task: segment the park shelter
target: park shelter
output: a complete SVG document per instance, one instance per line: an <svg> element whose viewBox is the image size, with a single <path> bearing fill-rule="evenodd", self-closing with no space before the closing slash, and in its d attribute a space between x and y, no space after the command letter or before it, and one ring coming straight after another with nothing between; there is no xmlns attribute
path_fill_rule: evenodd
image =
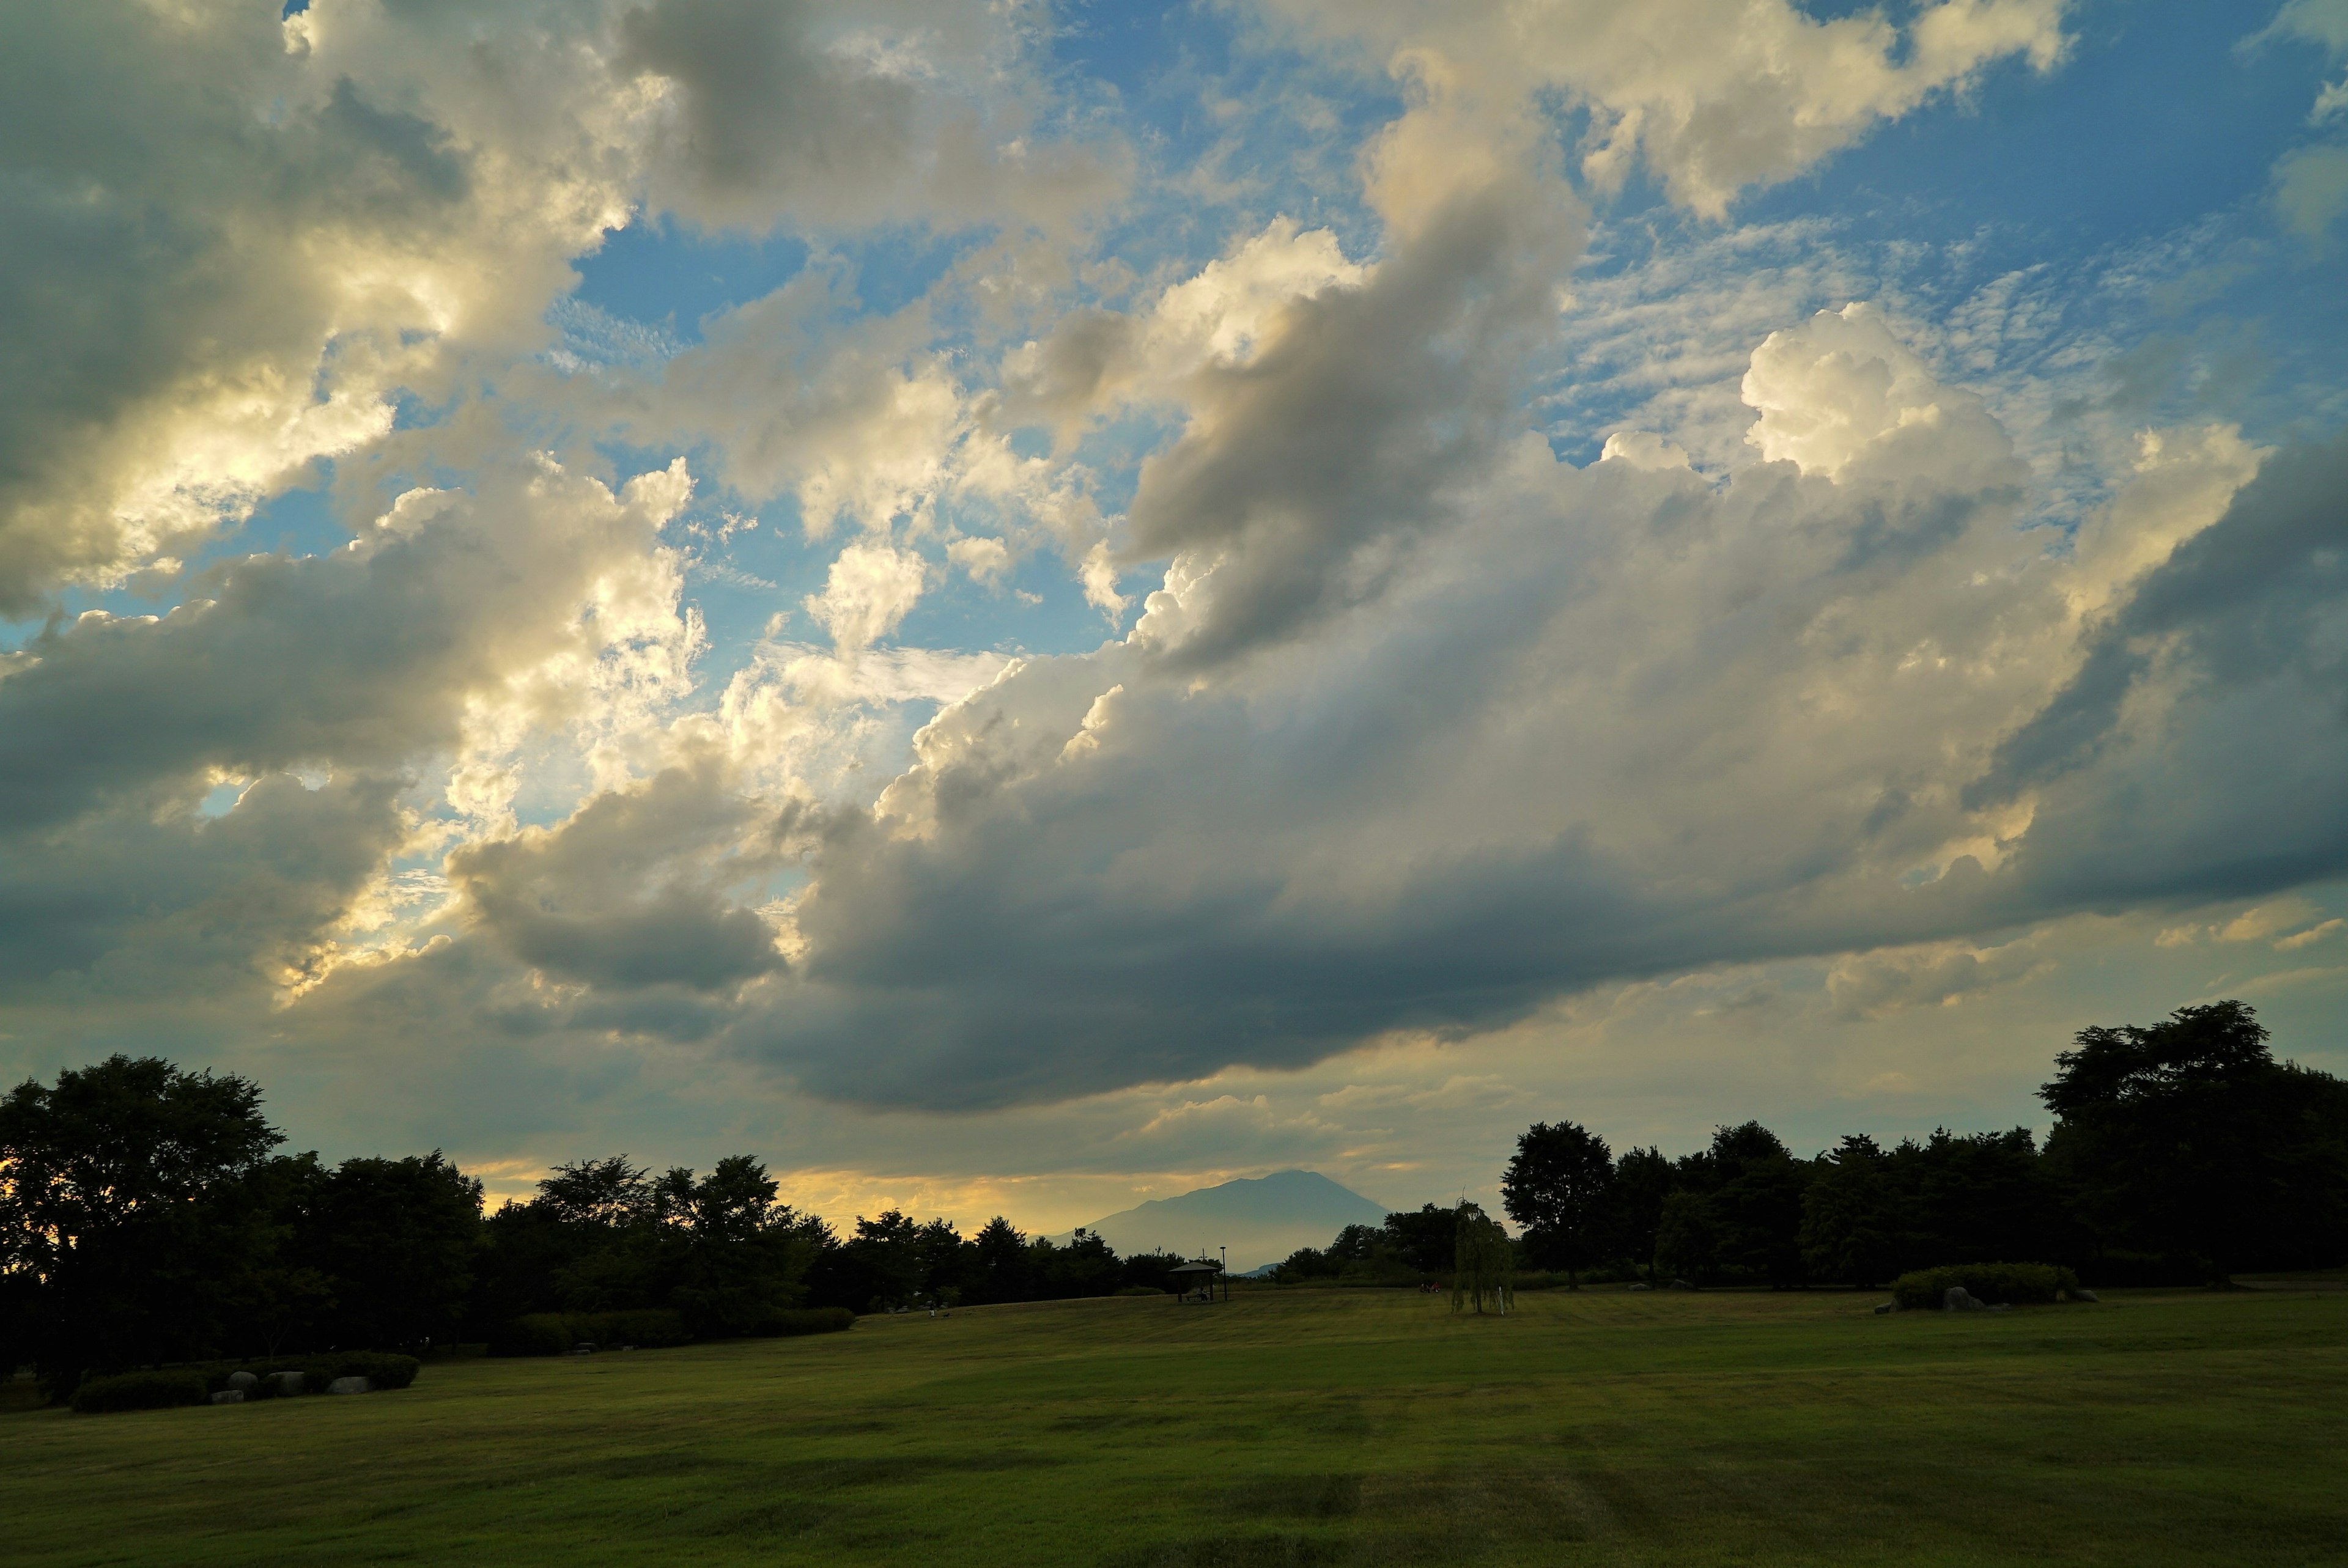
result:
<svg viewBox="0 0 2348 1568"><path fill-rule="evenodd" d="M1204 1259L1179 1266L1169 1272L1177 1287L1178 1299L1184 1301L1213 1301L1218 1282L1222 1285L1222 1299L1229 1300L1229 1286L1220 1264Z"/></svg>

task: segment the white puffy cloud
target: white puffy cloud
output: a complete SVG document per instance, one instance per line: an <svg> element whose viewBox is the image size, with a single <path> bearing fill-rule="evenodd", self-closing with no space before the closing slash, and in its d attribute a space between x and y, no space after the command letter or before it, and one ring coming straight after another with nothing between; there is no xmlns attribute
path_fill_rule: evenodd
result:
<svg viewBox="0 0 2348 1568"><path fill-rule="evenodd" d="M2182 770L2209 765L2190 657L2122 707L2069 724L2116 624L2192 573L2179 553L2263 528L2280 491L2248 480L2257 458L2225 433L2177 432L2071 553L2015 528L2024 477L2001 428L1967 393L1933 382L1871 312L1849 309L1777 333L1757 350L1747 385L1763 429L1784 429L1816 463L1762 462L1714 485L1685 470L1604 462L1576 471L1527 441L1398 550L1392 573L1213 676L1152 625L1190 590L1179 556L1134 637L1089 656L1029 661L937 718L871 819L828 840L792 917L804 968L736 1038L828 1093L978 1103L1318 1057L1386 1028L1478 1026L1605 976L1959 938L2112 897L2203 897L2236 872L2205 840L2273 791L2216 802L2178 787L2120 844L2077 838L2126 774L2046 775L2041 734L2120 742ZM1851 1006L1879 1010L1910 990L1957 996L2004 972L1972 946L1854 967ZM2284 834L2311 866L2337 856L2337 814L2309 808ZM2192 823L2190 852L2173 838L2152 870L2138 837ZM2266 612L2281 583L2268 566L2240 585ZM889 1064L844 1048L876 1032L901 1042Z"/></svg>
<svg viewBox="0 0 2348 1568"><path fill-rule="evenodd" d="M1560 92L1591 113L1581 166L1594 185L1612 189L1643 159L1679 203L1718 219L1741 188L1790 179L1937 94L1962 90L1995 63L2019 57L2044 73L2065 56L2064 0L1944 0L1918 8L1903 30L1876 10L1820 21L1787 0L1649 0L1634 6L1591 0L1268 0L1267 9L1310 34L1348 41L1385 57L1413 49L1442 55L1470 88L1498 101Z"/></svg>
<svg viewBox="0 0 2348 1568"><path fill-rule="evenodd" d="M26 11L10 18L0 81L0 611L21 614L60 581L103 581L186 548L302 476L314 459L350 454L386 436L401 395L438 404L541 343L546 306L576 280L568 264L646 208L717 225L922 219L1059 225L1117 187L1102 159L1035 134L1026 120L1023 31L980 4L904 8L718 0L601 0L580 5L519 0L460 7L377 0L323 0L281 22L263 6L165 6L124 1Z"/></svg>

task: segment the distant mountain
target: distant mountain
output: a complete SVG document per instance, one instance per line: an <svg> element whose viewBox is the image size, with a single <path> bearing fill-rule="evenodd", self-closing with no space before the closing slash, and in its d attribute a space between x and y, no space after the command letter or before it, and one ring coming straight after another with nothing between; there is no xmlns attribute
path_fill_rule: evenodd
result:
<svg viewBox="0 0 2348 1568"><path fill-rule="evenodd" d="M1261 1178L1241 1179L1167 1199L1150 1201L1081 1227L1099 1235L1122 1255L1159 1250L1212 1256L1226 1246L1233 1272L1246 1272L1280 1261L1300 1247L1325 1245L1345 1225L1382 1225L1386 1209L1317 1173L1291 1169Z"/></svg>

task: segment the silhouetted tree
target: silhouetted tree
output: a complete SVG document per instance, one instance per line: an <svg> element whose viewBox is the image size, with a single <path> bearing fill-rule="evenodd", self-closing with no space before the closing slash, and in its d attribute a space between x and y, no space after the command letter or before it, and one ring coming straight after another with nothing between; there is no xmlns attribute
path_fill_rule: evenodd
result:
<svg viewBox="0 0 2348 1568"><path fill-rule="evenodd" d="M1522 1228L1534 1260L1544 1266L1561 1266L1568 1272L1570 1288L1578 1288L1578 1272L1595 1260L1604 1241L1613 1173L1612 1154L1604 1141L1575 1122L1537 1123L1521 1135L1500 1182L1505 1211Z"/></svg>
<svg viewBox="0 0 2348 1568"><path fill-rule="evenodd" d="M350 1159L309 1184L295 1256L324 1284L333 1301L321 1329L328 1342L345 1348L392 1348L454 1338L464 1319L474 1281L474 1266L481 1247L481 1187L436 1151L428 1156Z"/></svg>
<svg viewBox="0 0 2348 1568"><path fill-rule="evenodd" d="M1456 1253L1457 1217L1456 1210L1428 1203L1419 1210L1391 1213L1385 1216L1383 1228L1395 1255L1406 1267L1426 1278L1445 1274L1452 1267Z"/></svg>
<svg viewBox="0 0 2348 1568"><path fill-rule="evenodd" d="M1030 1285L1026 1238L1003 1216L996 1215L982 1227L973 1241L971 1300L984 1303L1008 1302L1028 1299Z"/></svg>
<svg viewBox="0 0 2348 1568"><path fill-rule="evenodd" d="M1884 1153L1871 1137L1845 1136L1837 1150L1819 1155L1803 1197L1800 1244L1809 1269L1822 1277L1866 1286L1898 1274L1900 1216Z"/></svg>
<svg viewBox="0 0 2348 1568"><path fill-rule="evenodd" d="M2103 1248L2199 1257L2219 1278L2242 1266L2334 1262L2348 1249L2348 1086L2328 1075L2274 1061L2252 1009L2238 1000L2179 1009L2158 1025L2082 1029L2040 1095L2058 1120L2048 1143L2048 1161L2071 1194L2075 1211Z"/></svg>
<svg viewBox="0 0 2348 1568"><path fill-rule="evenodd" d="M117 1055L92 1066L61 1072L54 1088L28 1080L0 1100L0 1276L11 1280L20 1354L28 1352L52 1398L67 1396L85 1373L211 1354L231 1336L229 1313L252 1255L268 1245L268 1226L246 1182L283 1137L262 1115L260 1089L241 1077L183 1071L165 1060Z"/></svg>
<svg viewBox="0 0 2348 1568"><path fill-rule="evenodd" d="M1716 1270L1718 1248L1716 1231L1709 1198L1703 1193L1684 1189L1668 1194L1660 1210L1653 1265L1659 1276L1699 1286L1707 1282Z"/></svg>
<svg viewBox="0 0 2348 1568"><path fill-rule="evenodd" d="M1612 1255L1628 1258L1653 1276L1657 1234L1664 1201L1673 1189L1676 1177L1671 1162L1656 1148L1626 1150L1616 1161L1610 1206Z"/></svg>

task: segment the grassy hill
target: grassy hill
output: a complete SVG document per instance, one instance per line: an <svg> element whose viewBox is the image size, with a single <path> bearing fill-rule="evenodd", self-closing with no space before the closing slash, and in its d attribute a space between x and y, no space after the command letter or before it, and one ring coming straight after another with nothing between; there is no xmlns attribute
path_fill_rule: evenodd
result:
<svg viewBox="0 0 2348 1568"><path fill-rule="evenodd" d="M2348 1369L2348 1300L2341 1294L2126 1295L2103 1306L1877 1317L1850 1295L1546 1293L1507 1319L1450 1317L1442 1300L1406 1292L1250 1290L1210 1308L1138 1297L866 1320L847 1335L552 1360L437 1363L407 1392L102 1417L45 1411L0 1415L0 1506L11 1564L361 1563L916 1564L1632 1563L2308 1563L2338 1562L2348 1514L2336 1465Z"/></svg>

